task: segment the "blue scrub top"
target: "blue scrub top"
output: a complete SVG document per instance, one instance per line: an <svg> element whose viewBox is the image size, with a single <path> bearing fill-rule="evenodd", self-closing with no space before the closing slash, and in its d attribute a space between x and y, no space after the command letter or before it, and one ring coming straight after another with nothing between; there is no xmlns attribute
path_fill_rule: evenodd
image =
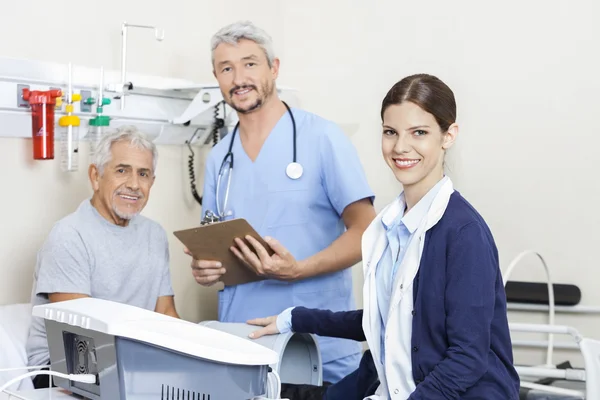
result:
<svg viewBox="0 0 600 400"><path fill-rule="evenodd" d="M256 160L252 162L241 145L239 131L233 144L234 163L227 209L231 214L230 218L245 218L261 236L270 236L281 242L297 260L303 260L326 248L344 232L345 228L341 215L347 205L365 198L375 199L368 182L356 150L350 141L337 125L316 115L300 109L292 108L297 127L297 160L304 168L303 176L296 180L288 178L285 167L293 160L293 125L288 112L283 115L267 138ZM337 272L294 282L268 280L229 287L219 292L219 320L227 322L243 322L253 318L276 315L292 305L341 311L355 309L351 268ZM211 150L206 163L202 215L208 210L217 212L216 197L217 178L222 161L228 150L230 139L229 134ZM360 344L349 340L318 337L323 363L360 353ZM221 181L219 201L223 202L228 173L227 168ZM348 373L352 372L356 365L348 366Z"/></svg>

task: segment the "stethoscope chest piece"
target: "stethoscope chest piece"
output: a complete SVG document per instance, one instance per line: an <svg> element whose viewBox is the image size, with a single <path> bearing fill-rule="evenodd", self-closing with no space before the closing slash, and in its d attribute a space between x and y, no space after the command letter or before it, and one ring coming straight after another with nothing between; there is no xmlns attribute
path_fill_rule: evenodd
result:
<svg viewBox="0 0 600 400"><path fill-rule="evenodd" d="M290 162L286 168L286 173L289 178L294 180L298 179L302 176L303 172L303 168L302 165L296 162Z"/></svg>

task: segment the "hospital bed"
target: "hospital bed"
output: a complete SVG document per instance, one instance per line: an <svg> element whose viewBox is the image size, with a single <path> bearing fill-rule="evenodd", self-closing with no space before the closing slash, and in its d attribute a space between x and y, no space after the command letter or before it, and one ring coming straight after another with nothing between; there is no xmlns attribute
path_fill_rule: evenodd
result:
<svg viewBox="0 0 600 400"><path fill-rule="evenodd" d="M0 386L12 379L28 371L25 368L27 365L26 342L31 318L31 305L25 303L0 306ZM31 379L23 379L10 388L16 390L30 390L34 388ZM12 369L8 371L1 371L8 368ZM0 393L0 399L3 399Z"/></svg>
<svg viewBox="0 0 600 400"><path fill-rule="evenodd" d="M543 365L535 366L515 366L521 379L521 400L600 400L600 341L585 337L574 327L555 324L555 313L554 288L550 270L544 258L535 251L527 250L518 255L509 265L503 276L505 286L519 261L528 255L533 255L540 261L547 278L549 319L547 324L509 323L511 332L543 333L548 335L546 350L546 360ZM554 335L568 336L572 342L562 346L579 350L583 356L584 368L580 369L572 368L568 365L558 366L553 363Z"/></svg>

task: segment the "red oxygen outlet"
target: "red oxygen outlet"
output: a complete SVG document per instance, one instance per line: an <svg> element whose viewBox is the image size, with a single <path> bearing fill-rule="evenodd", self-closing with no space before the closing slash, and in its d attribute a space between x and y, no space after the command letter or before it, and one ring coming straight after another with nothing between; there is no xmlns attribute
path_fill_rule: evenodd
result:
<svg viewBox="0 0 600 400"><path fill-rule="evenodd" d="M23 99L30 103L32 115L32 125L33 155L35 160L49 160L54 159L54 120L55 114L54 110L58 98L62 97L62 90L32 91L26 88L23 91Z"/></svg>

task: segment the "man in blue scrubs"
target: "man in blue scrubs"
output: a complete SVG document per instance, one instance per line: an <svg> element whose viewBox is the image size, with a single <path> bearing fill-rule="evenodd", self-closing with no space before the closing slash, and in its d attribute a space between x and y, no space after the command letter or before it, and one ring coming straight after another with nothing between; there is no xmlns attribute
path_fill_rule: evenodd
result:
<svg viewBox="0 0 600 400"><path fill-rule="evenodd" d="M355 148L336 124L309 112L295 108L288 109L278 96L275 83L279 72L279 61L274 55L270 36L249 22L237 22L222 29L212 37L212 53L214 73L226 103L238 112L239 126L232 145L234 160L227 203L224 207L229 170L228 165L223 171L217 204L217 181L221 164L228 151L231 135L227 136L210 151L205 167L203 211L223 212L227 219L245 218L276 252L272 257L255 241L251 242L258 252L258 257L241 241L231 250L258 273L270 279L225 288L219 292L219 321L244 322L250 319L277 314L290 306L301 306L339 311L355 309L351 267L361 260L361 235L376 215L373 205L374 198ZM323 363L323 381L335 383L358 367L361 353L360 344L349 340L319 337ZM210 260L192 260L192 271L197 282L207 286L216 283L228 266ZM298 168L287 169L294 157L294 121L296 125L296 160L302 167L301 175Z"/></svg>

